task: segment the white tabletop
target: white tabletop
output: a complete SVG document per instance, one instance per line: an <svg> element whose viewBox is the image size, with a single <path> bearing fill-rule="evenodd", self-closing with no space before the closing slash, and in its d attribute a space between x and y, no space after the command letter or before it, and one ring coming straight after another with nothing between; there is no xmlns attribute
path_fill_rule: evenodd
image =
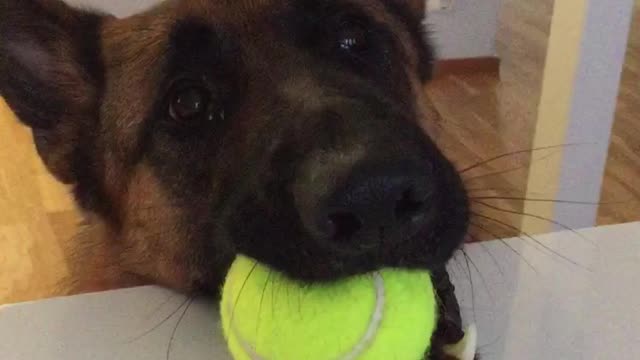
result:
<svg viewBox="0 0 640 360"><path fill-rule="evenodd" d="M501 359L588 359L640 360L640 223L581 230L581 237L569 232L557 233L538 237L544 246L564 254L579 265L572 264L529 240L516 239L506 240L522 257L499 241L467 246L466 250L475 265L470 264L474 292L472 296L466 259L460 256L452 263L451 270L458 288L466 319L477 323L480 337L480 352L486 360ZM184 313L184 297L154 286L132 289L7 306L0 309L0 358L14 360L97 360L118 359L127 360L166 359L169 350L169 359L228 359L220 332L215 306L196 299Z"/></svg>

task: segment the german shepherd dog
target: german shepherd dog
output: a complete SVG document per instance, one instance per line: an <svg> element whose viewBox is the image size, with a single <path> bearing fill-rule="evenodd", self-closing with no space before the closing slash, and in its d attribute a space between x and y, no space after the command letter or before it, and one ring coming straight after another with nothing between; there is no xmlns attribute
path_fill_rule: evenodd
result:
<svg viewBox="0 0 640 360"><path fill-rule="evenodd" d="M423 129L429 121L422 87L432 73L433 53L423 33L424 0L170 0L138 15L122 19L70 7L59 0L0 0L0 92L22 122L32 129L36 148L50 172L60 181L73 186L75 199L85 215L86 225L75 241L71 287L77 292L153 283L191 294L217 294L228 267L238 253L250 256L302 282L324 282L385 267L426 269L432 271L440 300L439 326L426 359L453 359L443 350L463 337L458 305L444 265L464 240L469 220L468 198L459 174Z"/></svg>

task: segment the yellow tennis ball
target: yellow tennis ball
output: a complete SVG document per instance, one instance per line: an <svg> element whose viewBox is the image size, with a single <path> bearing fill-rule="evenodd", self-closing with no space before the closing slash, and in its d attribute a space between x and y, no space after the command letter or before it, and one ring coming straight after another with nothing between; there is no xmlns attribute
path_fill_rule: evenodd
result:
<svg viewBox="0 0 640 360"><path fill-rule="evenodd" d="M239 256L232 265L225 282L221 304L221 313L224 332L230 351L236 360L420 360L430 347L430 340L437 324L435 295L429 272L391 269L353 277L335 282L310 285L294 281L249 258Z"/></svg>

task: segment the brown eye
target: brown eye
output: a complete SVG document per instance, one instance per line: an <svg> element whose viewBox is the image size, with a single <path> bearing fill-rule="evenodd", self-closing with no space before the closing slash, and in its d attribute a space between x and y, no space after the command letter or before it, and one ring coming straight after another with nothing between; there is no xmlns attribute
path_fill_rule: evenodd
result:
<svg viewBox="0 0 640 360"><path fill-rule="evenodd" d="M338 44L341 50L356 52L366 50L368 46L368 31L362 26L358 24L350 24L352 25L343 26L338 35Z"/></svg>
<svg viewBox="0 0 640 360"><path fill-rule="evenodd" d="M204 115L207 111L210 98L208 91L199 87L187 87L177 91L172 97L169 111L172 118L176 120L189 120Z"/></svg>

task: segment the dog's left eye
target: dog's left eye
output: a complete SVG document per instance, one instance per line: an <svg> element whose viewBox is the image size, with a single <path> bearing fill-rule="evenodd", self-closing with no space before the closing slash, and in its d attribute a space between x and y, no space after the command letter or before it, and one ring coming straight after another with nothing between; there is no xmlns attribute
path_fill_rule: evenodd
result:
<svg viewBox="0 0 640 360"><path fill-rule="evenodd" d="M208 110L210 99L210 95L208 91L200 87L190 86L178 90L171 96L169 112L171 117L175 120L187 120L199 117L205 114Z"/></svg>
<svg viewBox="0 0 640 360"><path fill-rule="evenodd" d="M358 23L348 23L342 25L338 31L338 45L341 50L352 52L361 52L367 49L369 45L369 32L364 26Z"/></svg>

